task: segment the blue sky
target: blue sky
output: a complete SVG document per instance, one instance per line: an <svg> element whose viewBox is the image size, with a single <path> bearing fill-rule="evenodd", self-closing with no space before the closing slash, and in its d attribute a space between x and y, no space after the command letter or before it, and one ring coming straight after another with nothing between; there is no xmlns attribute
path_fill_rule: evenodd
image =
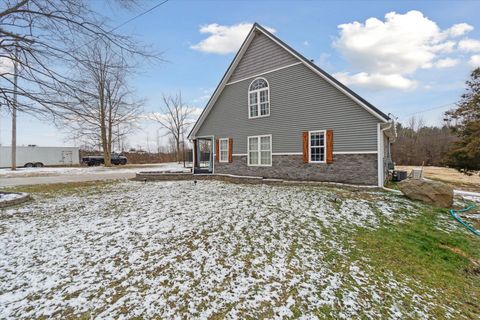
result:
<svg viewBox="0 0 480 320"><path fill-rule="evenodd" d="M181 90L185 101L192 107L203 108L231 61L244 31L240 24L257 22L275 30L275 35L345 83L356 92L386 113L390 112L404 122L413 114L423 117L428 124L441 124L442 112L458 99L464 89L464 83L473 67L480 62L480 25L478 18L480 1L213 1L193 1L172 0L118 30L130 35L162 52L165 63L145 66L130 80L138 98L146 98L144 113L160 111L162 93L171 94ZM57 146L75 144L67 136L49 123L21 115L18 122L18 141L20 145L31 144ZM107 15L113 27L161 1L143 1L141 9L130 11L114 7L106 2L92 1L93 7ZM142 121L140 130L129 138L129 145L147 147L152 150L156 148L154 141L158 127L154 122ZM7 146L10 140L9 115L2 113L0 121L0 143ZM211 49L208 43L223 50Z"/></svg>

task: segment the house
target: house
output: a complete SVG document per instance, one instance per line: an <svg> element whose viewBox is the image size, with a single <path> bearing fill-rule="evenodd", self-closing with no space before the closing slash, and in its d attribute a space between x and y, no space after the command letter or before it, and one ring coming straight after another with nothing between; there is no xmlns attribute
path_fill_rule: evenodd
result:
<svg viewBox="0 0 480 320"><path fill-rule="evenodd" d="M294 180L305 180L383 186L390 157L390 144L395 136L395 126L389 117L283 42L260 25L255 23L189 135L194 144L194 174L225 174Z"/></svg>

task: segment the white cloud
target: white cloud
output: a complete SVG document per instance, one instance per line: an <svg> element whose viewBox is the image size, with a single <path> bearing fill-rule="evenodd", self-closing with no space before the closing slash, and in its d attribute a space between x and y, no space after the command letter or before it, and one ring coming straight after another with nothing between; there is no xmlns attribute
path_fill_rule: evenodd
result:
<svg viewBox="0 0 480 320"><path fill-rule="evenodd" d="M205 109L201 108L192 108L191 115L190 113L190 118L195 119L197 119L203 111Z"/></svg>
<svg viewBox="0 0 480 320"><path fill-rule="evenodd" d="M329 60L331 56L329 53L322 52L319 57L318 59L314 60L314 63L321 67L330 67L331 65L329 61Z"/></svg>
<svg viewBox="0 0 480 320"><path fill-rule="evenodd" d="M466 38L460 41L459 40L458 48L463 51L470 52L480 52L480 40L478 40Z"/></svg>
<svg viewBox="0 0 480 320"><path fill-rule="evenodd" d="M207 94L200 96L193 99L192 102L196 104L199 103L204 103L210 99L211 95L212 94Z"/></svg>
<svg viewBox="0 0 480 320"><path fill-rule="evenodd" d="M5 57L0 57L0 74L13 73L13 64L12 60Z"/></svg>
<svg viewBox="0 0 480 320"><path fill-rule="evenodd" d="M157 112L152 112L148 113L144 113L138 117L142 120L161 121L168 122L170 118L170 116L165 113ZM191 107L189 109L189 114L187 118L190 122L195 121L199 117L203 110L203 108Z"/></svg>
<svg viewBox="0 0 480 320"><path fill-rule="evenodd" d="M310 46L310 43L309 42L305 40L303 43L304 46Z"/></svg>
<svg viewBox="0 0 480 320"><path fill-rule="evenodd" d="M475 68L480 67L480 55L474 55L470 57L469 63L470 65Z"/></svg>
<svg viewBox="0 0 480 320"><path fill-rule="evenodd" d="M438 68L447 68L455 66L460 62L458 59L448 58L448 57L446 58L437 60L434 65Z"/></svg>
<svg viewBox="0 0 480 320"><path fill-rule="evenodd" d="M442 30L435 22L424 16L422 12L414 10L403 14L392 12L386 14L384 21L373 17L368 19L364 23L354 22L339 25L339 37L333 44L351 64L353 68L361 72L352 74L345 72L341 73L342 80L349 83L367 87L410 89L417 87L417 82L411 77L418 69L444 68L456 65L459 61L453 58L443 57L447 53L452 53L455 49L456 41L450 39L472 31L473 27L465 23L456 24L449 28Z"/></svg>
<svg viewBox="0 0 480 320"><path fill-rule="evenodd" d="M225 26L214 23L212 24L205 25L200 28L200 32L204 34L210 34L207 38L194 45L190 46L190 48L203 52L219 54L226 54L236 52L240 47L253 25L252 23L241 23L229 26ZM274 34L275 30L267 27L267 30Z"/></svg>
<svg viewBox="0 0 480 320"><path fill-rule="evenodd" d="M460 23L454 25L445 31L448 33L448 34L454 37L461 36L473 30L475 28L474 27L466 23Z"/></svg>
<svg viewBox="0 0 480 320"><path fill-rule="evenodd" d="M347 72L339 72L332 75L339 81L346 85L357 85L372 89L382 89L386 88L395 89L409 90L413 89L417 87L417 82L398 74L378 74L380 73L371 74L364 72L357 73L352 75Z"/></svg>

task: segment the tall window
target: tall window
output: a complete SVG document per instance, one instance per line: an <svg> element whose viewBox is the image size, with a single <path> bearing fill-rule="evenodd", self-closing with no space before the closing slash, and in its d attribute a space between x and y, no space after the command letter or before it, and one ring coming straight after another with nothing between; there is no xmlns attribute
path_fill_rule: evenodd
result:
<svg viewBox="0 0 480 320"><path fill-rule="evenodd" d="M248 166L271 166L272 160L272 152L271 135L265 135L263 136L256 136L248 137Z"/></svg>
<svg viewBox="0 0 480 320"><path fill-rule="evenodd" d="M228 139L226 138L222 138L224 139L219 139L219 162L228 162Z"/></svg>
<svg viewBox="0 0 480 320"><path fill-rule="evenodd" d="M325 131L324 130L320 131L309 131L309 162L314 163L324 163L326 156L326 152Z"/></svg>
<svg viewBox="0 0 480 320"><path fill-rule="evenodd" d="M265 79L261 78L257 78L250 84L249 91L249 118L252 118L268 116L270 115L269 92L269 87L268 83Z"/></svg>

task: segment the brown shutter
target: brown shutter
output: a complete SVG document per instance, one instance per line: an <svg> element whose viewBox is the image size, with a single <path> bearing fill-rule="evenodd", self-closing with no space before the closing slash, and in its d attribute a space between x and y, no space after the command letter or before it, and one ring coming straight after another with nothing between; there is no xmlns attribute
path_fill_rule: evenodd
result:
<svg viewBox="0 0 480 320"><path fill-rule="evenodd" d="M307 132L303 132L303 161L304 163L308 163L309 161L308 142L308 138L309 133Z"/></svg>
<svg viewBox="0 0 480 320"><path fill-rule="evenodd" d="M327 129L326 132L326 163L329 164L333 163L333 130L331 129Z"/></svg>
<svg viewBox="0 0 480 320"><path fill-rule="evenodd" d="M195 139L191 140L193 141L193 153L192 157L194 164L195 168L196 167L198 166L197 161L197 140Z"/></svg>
<svg viewBox="0 0 480 320"><path fill-rule="evenodd" d="M228 159L229 163L232 163L233 161L233 140L234 139L230 138L228 140Z"/></svg>
<svg viewBox="0 0 480 320"><path fill-rule="evenodd" d="M219 139L215 139L215 161L218 162L219 162Z"/></svg>

